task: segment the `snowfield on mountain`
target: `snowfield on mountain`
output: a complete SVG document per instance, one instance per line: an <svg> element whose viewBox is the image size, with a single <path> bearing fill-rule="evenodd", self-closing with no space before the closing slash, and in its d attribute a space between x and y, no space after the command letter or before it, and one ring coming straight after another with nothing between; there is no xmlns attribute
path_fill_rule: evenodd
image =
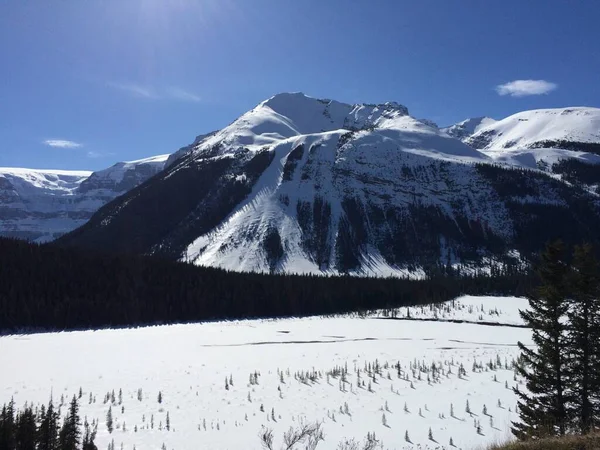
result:
<svg viewBox="0 0 600 450"><path fill-rule="evenodd" d="M343 438L363 439L367 433L374 433L387 449L471 449L508 438L511 421L516 420L514 387L525 388L512 369L513 360L518 356L517 340L531 345L531 330L501 325L517 323L518 309L527 307L525 299L493 297L464 297L443 305L411 307L411 317L455 316L475 323L482 317L494 319L499 325L493 326L470 323L427 322L368 316L245 321L150 327L130 329L0 336L0 357L6 370L0 371L0 403L14 399L19 407L26 402L47 403L51 395L55 403L65 405L81 390L81 417L98 423L97 446L104 450L112 440L117 448L160 449L163 445L174 450L261 448L258 435L263 427L272 428L278 444L287 429L303 422L322 422L326 440L318 448L334 450ZM105 420L110 407L115 429L109 434Z"/></svg>
<svg viewBox="0 0 600 450"><path fill-rule="evenodd" d="M527 148L545 141L565 141L587 143L600 143L600 109L588 107L572 107L570 108L540 109L518 113L480 128L472 135L466 141L475 148L489 150L497 150L519 148Z"/></svg>

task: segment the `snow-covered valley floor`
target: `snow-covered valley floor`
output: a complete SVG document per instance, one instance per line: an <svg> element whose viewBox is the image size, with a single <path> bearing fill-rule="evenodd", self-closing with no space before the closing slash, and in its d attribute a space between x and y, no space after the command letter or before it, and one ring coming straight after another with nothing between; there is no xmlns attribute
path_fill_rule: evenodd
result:
<svg viewBox="0 0 600 450"><path fill-rule="evenodd" d="M374 316L366 318L345 317L252 321L166 326L131 329L5 336L0 338L0 404L13 398L19 407L26 402L47 403L51 394L57 404L64 396L63 416L70 398L82 388L81 415L99 421L96 445L102 450L114 439L116 448L145 450L165 448L177 450L216 449L260 449L258 434L263 426L274 429L277 447L285 430L302 422L322 421L325 438L318 449L335 449L343 437L361 440L372 431L387 449L432 448L484 448L486 444L510 438L510 420L516 420L513 370L507 367L518 354L517 341L532 344L529 329L481 324L386 319ZM455 303L453 317L476 322L491 315L496 323L519 324L517 309L526 307L525 299L466 297ZM111 408L116 428L109 434L105 422L111 401L104 398L114 390L116 398ZM428 317L427 308L412 309L411 316ZM349 371L343 381L335 369ZM467 375L458 377L461 363ZM170 420L170 430L165 429L167 412ZM484 367L473 372L474 361ZM381 367L377 375L372 369L376 364ZM471 414L465 411L468 400ZM480 422L480 434L474 425Z"/></svg>

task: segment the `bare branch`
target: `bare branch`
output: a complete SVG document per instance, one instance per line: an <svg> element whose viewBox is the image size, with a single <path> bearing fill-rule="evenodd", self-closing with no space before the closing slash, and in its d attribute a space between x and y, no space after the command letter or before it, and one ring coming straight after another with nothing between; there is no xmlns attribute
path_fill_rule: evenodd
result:
<svg viewBox="0 0 600 450"><path fill-rule="evenodd" d="M270 429L263 427L259 433L259 439L260 437L262 447L267 450L273 450L273 431Z"/></svg>

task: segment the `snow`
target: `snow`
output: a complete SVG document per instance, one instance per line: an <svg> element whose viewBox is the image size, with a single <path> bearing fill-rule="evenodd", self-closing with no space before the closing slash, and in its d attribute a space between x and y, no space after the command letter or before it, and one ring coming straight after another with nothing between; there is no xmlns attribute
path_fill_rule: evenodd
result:
<svg viewBox="0 0 600 450"><path fill-rule="evenodd" d="M466 119L460 122L448 127L442 128L442 132L443 131L450 135L459 139L463 139L470 136L474 134L480 130L495 123L497 121L489 117L478 117L476 118L472 118Z"/></svg>
<svg viewBox="0 0 600 450"><path fill-rule="evenodd" d="M125 162L120 162L106 169L94 173L94 176L100 179L104 178L112 181L117 184L122 181L126 173L131 170L135 170L139 166L148 166L155 167L157 171L162 170L163 167L170 155L171 154L165 154L137 160Z"/></svg>
<svg viewBox="0 0 600 450"><path fill-rule="evenodd" d="M0 167L0 177L7 179L18 189L26 190L31 189L41 189L47 191L55 191L55 193L72 193L84 179L88 178L93 173L90 171L78 171L34 169Z"/></svg>
<svg viewBox="0 0 600 450"><path fill-rule="evenodd" d="M600 156L592 153L554 148L538 148L532 149L514 148L503 150L483 150L482 152L489 156L495 162L512 166L534 169L539 169L541 163L546 164L549 169L561 160L568 159L574 159L589 164L600 164Z"/></svg>
<svg viewBox="0 0 600 450"><path fill-rule="evenodd" d="M260 448L257 435L263 426L274 429L278 443L283 432L301 421L322 421L326 440L318 448L335 449L342 438L361 438L374 431L387 449L448 448L450 436L458 449L474 448L509 437L510 420L516 420L514 391L513 371L504 369L472 371L473 361L485 364L490 360L510 363L518 354L517 341L532 344L529 329L478 324L347 317L209 323L112 330L0 336L0 359L7 370L0 371L0 402L8 402L12 396L20 407L25 402L47 402L51 393L56 403L64 395L65 403L82 388L81 413L91 422L94 418L100 422L96 444L103 450L113 438L118 448L160 449L163 443L173 450ZM468 313L468 305L502 312L494 316L501 323L514 323L518 308L526 307L525 299L492 297L464 297L455 302L460 305L452 317L465 319L478 313ZM410 380L398 379L396 368L383 369L371 389L357 387L355 368L360 368L363 381L370 382L363 369L377 360L380 365L400 363ZM439 382L427 383L427 373L413 375L408 365L417 361L431 367L432 361L453 373L441 376ZM117 428L109 435L104 422L109 405L102 402L106 393L114 390L117 397L122 388L124 403L111 406ZM326 377L324 372L347 365L350 373L344 391L340 390L340 378ZM293 377L296 372L322 371L322 378L304 383ZM167 411L170 415L171 431L157 429L161 421L164 428ZM249 385L249 375L259 371L259 385ZM462 380L456 375L461 362L468 373ZM473 419L481 421L482 435L476 433ZM226 391L224 379L231 376L234 384ZM481 413L484 403L494 422ZM438 444L427 440L429 427ZM468 399L474 418L464 411ZM339 413L346 402L351 415ZM150 416L154 415L154 429L149 429ZM143 400L137 400L138 388L143 391ZM163 397L162 405L156 401L159 390ZM389 426L381 424L384 412ZM412 444L403 439L407 430ZM276 423L269 418L274 408ZM451 403L456 417L450 418ZM284 371L282 384L278 371ZM89 403L90 393L96 402Z"/></svg>
<svg viewBox="0 0 600 450"><path fill-rule="evenodd" d="M128 173L139 168L143 169L137 178L138 183L162 169L169 155L160 155L139 160L119 163L107 169L95 172L87 171L43 170L16 168L0 168L0 235L20 237L41 242L51 240L84 224L94 212L106 203L124 192L118 185Z"/></svg>
<svg viewBox="0 0 600 450"><path fill-rule="evenodd" d="M473 142L480 136L491 135L491 140L483 147L487 150L503 151L503 149L520 148L525 148L530 145L544 140L562 140L582 142L600 142L600 109L588 107L571 107L569 108L541 109L521 112L494 123L478 129L468 141Z"/></svg>
<svg viewBox="0 0 600 450"><path fill-rule="evenodd" d="M211 149L219 144L224 151L232 151L240 147L244 147L250 150L260 150L265 146L281 144L292 138L339 131L360 130L371 128L393 130L397 132L417 133L421 136L428 135L441 137L446 139L437 143L436 152L444 152L445 146L461 147L461 152L475 158L486 158L461 143L452 143L446 134L429 125L409 116L407 108L395 102L388 102L381 104L358 104L352 105L331 100L313 98L300 93L284 93L276 95L261 103L228 126L216 133L207 135L196 144L195 150L198 154ZM416 137L408 135L408 141Z"/></svg>
<svg viewBox="0 0 600 450"><path fill-rule="evenodd" d="M391 310L383 310L375 312L371 317L392 317L402 319L452 321L459 321L471 323L498 324L520 326L524 326L524 322L519 313L519 309L523 309L526 305L523 298L517 297L503 297L500 304L496 297L482 296L468 296L460 297L450 302L420 306L404 307Z"/></svg>
<svg viewBox="0 0 600 450"><path fill-rule="evenodd" d="M274 161L262 175L247 198L237 206L225 220L211 231L196 238L188 247L182 259L201 265L222 267L230 270L263 272L270 270L262 248L262 237L272 228L279 230L287 257L277 270L295 273L330 273L306 256L301 244L302 233L297 220L296 205L298 201L312 202L317 194L331 205L332 220L331 229L335 230L342 215L342 200L357 195L376 203L386 196L393 205L401 207L411 204L417 196L425 204L433 204L447 210L449 199L460 194L455 189L468 191L470 196L487 198L481 202L489 211L469 211L464 214L470 217L494 217L505 208L494 200L491 190L484 187L472 193L471 183L476 176L473 163L492 162L491 158L432 126L410 116L406 108L396 103L351 105L329 100L320 100L297 93L277 95L263 102L227 127L198 141L193 150L196 155L223 155L243 147L253 152L269 147L275 154ZM389 266L376 251L364 254L362 267L354 275L407 275L418 277L419 273L410 274L402 268ZM306 149L292 180L284 181L282 175L289 153L302 144ZM402 170L408 167L423 169L431 174L427 183L407 179ZM431 166L451 162L454 166L446 179L433 171ZM509 231L492 219L491 223L498 235L505 235ZM340 138L352 131L352 139L340 147ZM281 204L282 196L288 199L288 205ZM311 170L310 174L300 174L304 169Z"/></svg>

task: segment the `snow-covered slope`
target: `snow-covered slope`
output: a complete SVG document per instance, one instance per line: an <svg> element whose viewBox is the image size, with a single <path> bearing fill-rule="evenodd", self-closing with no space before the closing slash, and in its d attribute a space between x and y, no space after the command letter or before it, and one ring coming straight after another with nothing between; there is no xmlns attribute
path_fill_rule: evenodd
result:
<svg viewBox="0 0 600 450"><path fill-rule="evenodd" d="M469 137L477 132L481 129L493 124L497 121L493 119L488 117L479 117L475 118L470 118L460 122L448 127L440 129L453 137L463 140Z"/></svg>
<svg viewBox="0 0 600 450"><path fill-rule="evenodd" d="M193 144L180 150L160 175L102 208L89 223L61 239L62 244L140 253L151 253L235 270L388 275L393 274L422 274L422 268L490 265L531 257L545 242L568 231L572 240L597 239L589 231L600 226L597 195L577 188L539 170L522 172L518 158L499 167L492 156L468 145L427 122L410 117L407 108L396 103L353 105L295 94L279 94L263 102L221 130L197 138ZM481 120L463 125L476 136L497 123ZM591 117L590 130L595 126L594 117L583 114L573 124ZM571 203L577 202L578 208L571 212ZM523 210L535 208L535 215Z"/></svg>
<svg viewBox="0 0 600 450"><path fill-rule="evenodd" d="M521 112L480 128L465 141L476 149L500 151L504 149L517 149L543 147L555 147L544 143L550 142L559 143L563 141L578 143L600 143L600 109L587 107L573 107L569 108L544 109Z"/></svg>
<svg viewBox="0 0 600 450"><path fill-rule="evenodd" d="M70 231L86 222L96 210L106 203L148 179L162 169L168 155L161 156L125 163L119 163L107 169L97 172L23 169L17 168L0 168L0 235L40 241L50 240Z"/></svg>
<svg viewBox="0 0 600 450"><path fill-rule="evenodd" d="M600 186L600 115L600 108L574 107L527 111L515 114L497 122L479 128L471 135L462 139L465 143L480 150L498 163L511 166L518 166L529 169L536 169L551 173L571 183L583 186L597 193Z"/></svg>
<svg viewBox="0 0 600 450"><path fill-rule="evenodd" d="M326 439L317 449L334 450L344 438L360 440L373 431L386 449L478 449L510 437L511 421L517 421L515 388L526 389L520 377L514 375L513 362L519 353L517 342L533 345L530 329L499 326L343 317L197 324L126 329L0 337L0 361L11 370L0 370L0 405L13 399L19 409L25 403L46 404L52 394L55 406L63 401L62 416L70 399L81 390L80 416L99 423L96 445L103 450L114 440L115 448L161 449L188 450L207 449L216 450L261 449L258 435L263 427L274 429L275 448L279 448L285 431L301 422L321 421ZM527 304L526 299L480 298L458 299L456 317L464 318L463 305L500 313L492 317L511 322ZM110 434L105 419L111 407L114 429ZM442 309L454 312L451 301ZM479 433L473 421L481 422Z"/></svg>

